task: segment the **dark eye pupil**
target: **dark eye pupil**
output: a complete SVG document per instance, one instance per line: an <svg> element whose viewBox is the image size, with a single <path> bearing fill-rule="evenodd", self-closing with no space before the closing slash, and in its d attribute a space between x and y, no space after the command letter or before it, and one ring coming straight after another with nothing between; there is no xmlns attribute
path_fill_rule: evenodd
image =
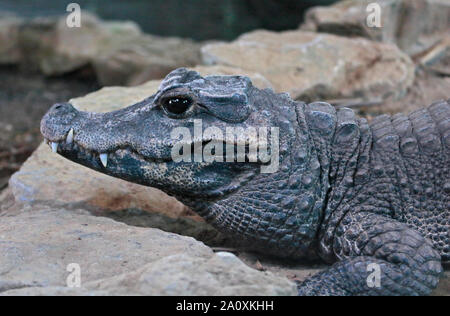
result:
<svg viewBox="0 0 450 316"><path fill-rule="evenodd" d="M167 111L174 114L181 114L187 111L190 107L192 103L192 100L188 98L178 97L174 97L176 98L171 98L167 100L166 100L164 105Z"/></svg>

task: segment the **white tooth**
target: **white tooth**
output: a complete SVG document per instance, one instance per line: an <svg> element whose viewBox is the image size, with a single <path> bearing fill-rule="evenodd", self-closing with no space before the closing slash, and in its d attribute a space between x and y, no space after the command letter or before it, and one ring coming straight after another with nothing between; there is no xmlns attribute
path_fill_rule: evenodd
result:
<svg viewBox="0 0 450 316"><path fill-rule="evenodd" d="M51 144L52 152L56 153L58 148L58 143L54 142L51 142Z"/></svg>
<svg viewBox="0 0 450 316"><path fill-rule="evenodd" d="M105 168L107 167L107 160L108 158L106 153L102 153L104 154L100 154L100 159L102 163Z"/></svg>
<svg viewBox="0 0 450 316"><path fill-rule="evenodd" d="M49 144L49 140L45 138L44 139L45 144L49 145L47 144Z"/></svg>
<svg viewBox="0 0 450 316"><path fill-rule="evenodd" d="M74 133L73 128L71 129L70 130L67 136L66 141L67 144L71 144L73 141Z"/></svg>

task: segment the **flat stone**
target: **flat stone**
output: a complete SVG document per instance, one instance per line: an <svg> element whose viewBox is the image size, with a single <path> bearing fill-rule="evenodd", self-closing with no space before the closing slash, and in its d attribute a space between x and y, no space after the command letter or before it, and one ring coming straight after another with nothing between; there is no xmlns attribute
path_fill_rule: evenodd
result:
<svg viewBox="0 0 450 316"><path fill-rule="evenodd" d="M0 281L5 282L19 282L29 285L50 286L54 285L65 286L68 273L65 268L71 263L80 263L83 275L83 283L114 276L123 273L132 271L146 264L171 255L188 252L194 256L210 258L212 251L202 243L192 238L164 232L158 229L133 227L102 217L93 216L83 210L67 210L63 208L43 207L25 207L13 212L1 213L0 234Z"/></svg>
<svg viewBox="0 0 450 316"><path fill-rule="evenodd" d="M12 17L0 17L0 64L6 64L11 63L20 64L25 68L39 71L47 75L61 75L88 66L92 66L101 85L124 85L128 86L137 85L152 79L162 79L168 73L174 69L183 66L194 66L200 62L200 45L191 40L173 37L165 38L142 33L138 25L131 21L104 21L89 13L81 11L81 27L69 27L66 20L66 16L38 18L27 20L22 20Z"/></svg>
<svg viewBox="0 0 450 316"><path fill-rule="evenodd" d="M248 76L252 80L252 84L260 89L275 89L271 82L260 73L256 71L252 71L239 68L221 65L217 65L209 66L200 65L195 67L191 67L191 69L200 72L203 76L214 75L239 75Z"/></svg>
<svg viewBox="0 0 450 316"><path fill-rule="evenodd" d="M106 47L116 46L123 41L138 37L142 34L136 23L130 21L122 22L105 22L93 15L86 12L82 12L81 17L81 27L67 27L66 16L60 17L37 18L25 21L21 27L19 35L19 39L22 51L22 59L20 62L29 68L33 68L39 70L46 75L60 75L80 68L89 65L96 56Z"/></svg>
<svg viewBox="0 0 450 316"><path fill-rule="evenodd" d="M450 271L448 265L445 272L443 276L441 279L439 284L437 288L432 294L434 296L450 296Z"/></svg>
<svg viewBox="0 0 450 316"><path fill-rule="evenodd" d="M201 48L204 63L212 65L226 65L260 73L271 82L277 92L289 92L292 98L306 100L320 100L341 97L363 97L369 99L382 99L392 95L398 98L404 95L413 82L415 67L410 58L393 45L374 42L361 38L352 39L327 34L298 31L273 32L267 31L255 31L243 35L233 42L209 44Z"/></svg>
<svg viewBox="0 0 450 316"><path fill-rule="evenodd" d="M22 23L22 19L17 17L8 15L6 16L0 16L0 64L13 64L18 63L21 59L22 55L19 42L19 33L20 27Z"/></svg>
<svg viewBox="0 0 450 316"><path fill-rule="evenodd" d="M138 85L153 79L162 79L171 71L177 68L193 66L200 63L200 45L191 40L172 37L166 38L148 35L144 35L136 37L132 37L118 41L105 46L100 51L98 55L93 58L93 65L100 84L105 86L112 85L133 86Z"/></svg>
<svg viewBox="0 0 450 316"><path fill-rule="evenodd" d="M102 217L95 217L82 210L68 210L61 208L39 207L27 207L0 212L0 290L3 294L34 295L209 295L296 295L296 286L285 278L276 276L271 273L257 271L247 266L233 255L224 257L213 253L208 247L192 238L164 232L158 229L133 227ZM79 264L81 288L67 289L67 281L72 271L68 271L69 264Z"/></svg>
<svg viewBox="0 0 450 316"><path fill-rule="evenodd" d="M414 55L426 50L440 40L443 36L447 35L450 28L450 2L441 0L386 0L382 1L364 0L345 0L328 7L313 7L306 12L304 22L300 28L306 31L324 32L347 36L362 36L372 40L395 44L410 55ZM377 3L380 7L381 27L369 27L367 23L368 11L368 4Z"/></svg>

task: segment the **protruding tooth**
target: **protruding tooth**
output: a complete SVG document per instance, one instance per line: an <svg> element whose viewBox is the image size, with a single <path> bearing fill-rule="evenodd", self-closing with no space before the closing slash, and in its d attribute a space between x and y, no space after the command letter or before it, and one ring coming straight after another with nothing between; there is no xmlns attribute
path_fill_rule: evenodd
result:
<svg viewBox="0 0 450 316"><path fill-rule="evenodd" d="M51 142L51 144L52 152L56 153L58 148L58 143L54 142Z"/></svg>
<svg viewBox="0 0 450 316"><path fill-rule="evenodd" d="M106 153L102 153L104 154L100 154L100 159L102 163L105 168L107 167L107 161L108 157Z"/></svg>
<svg viewBox="0 0 450 316"><path fill-rule="evenodd" d="M74 133L73 128L71 128L67 136L66 141L67 144L71 144L73 141Z"/></svg>

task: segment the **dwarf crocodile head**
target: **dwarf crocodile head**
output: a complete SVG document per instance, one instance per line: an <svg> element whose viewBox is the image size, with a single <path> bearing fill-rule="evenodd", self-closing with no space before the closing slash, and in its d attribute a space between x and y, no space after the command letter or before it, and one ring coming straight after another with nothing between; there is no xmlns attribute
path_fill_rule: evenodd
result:
<svg viewBox="0 0 450 316"><path fill-rule="evenodd" d="M69 103L55 104L41 120L41 132L54 151L69 159L101 172L133 182L159 188L175 196L216 197L237 189L243 181L271 166L274 162L267 159L267 155L271 155L271 136L277 136L270 127L278 127L278 117L274 120L271 102L264 101L259 90L253 87L249 78L238 76L210 76L203 78L196 72L181 68L170 73L161 84L157 93L141 102L117 111L106 113L91 113L79 111ZM257 154L257 146L263 147L267 142L266 159L260 159L264 152Z"/></svg>
<svg viewBox="0 0 450 316"><path fill-rule="evenodd" d="M106 113L91 113L79 111L69 103L55 104L42 119L41 132L54 151L71 160L106 174L140 184L158 188L186 203L219 229L243 235L250 241L263 247L270 246L275 252L281 248L286 254L303 249L291 239L312 240L315 234L321 205L321 190L317 185L322 182L320 167L309 136L303 111L305 104L293 101L287 94L277 94L268 89L262 90L255 88L247 77L237 76L201 76L196 72L178 68L168 75L162 82L157 93L138 103L117 111ZM279 230L282 222L288 222L290 229Z"/></svg>

